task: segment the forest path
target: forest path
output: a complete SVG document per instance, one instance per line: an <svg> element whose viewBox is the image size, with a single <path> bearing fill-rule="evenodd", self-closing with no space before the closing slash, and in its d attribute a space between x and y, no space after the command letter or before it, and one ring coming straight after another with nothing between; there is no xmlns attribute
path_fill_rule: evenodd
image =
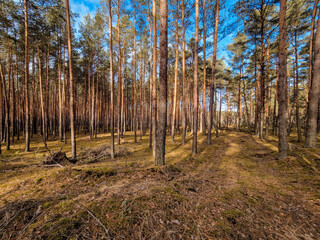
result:
<svg viewBox="0 0 320 240"><path fill-rule="evenodd" d="M167 141L167 165L163 167L154 167L151 151L148 147L148 135L136 145L132 141L131 136L126 136L122 154L112 162L108 157L92 163L84 158L80 163L60 168L46 168L28 163L29 159L18 158L21 163L21 168L3 169L0 175L0 239L60 239L75 238L108 239L108 234L114 239L288 239L320 239L319 221L320 217L320 184L319 163L317 150L305 149L292 141L290 155L287 159L276 160L277 151L276 138L271 136L266 140L260 140L255 136L243 132L223 131L220 137L214 138L211 146L206 145L206 136L199 134L198 155L191 155L192 136L188 136L188 142L181 146L179 135L174 143ZM86 138L78 143L83 147L83 153L93 153L93 159L100 150L105 150L105 138L101 137L96 141L91 141L89 146ZM109 231L107 235L102 225ZM11 163L9 157L5 163Z"/></svg>
<svg viewBox="0 0 320 240"><path fill-rule="evenodd" d="M320 181L318 169L305 165L305 161L296 156L294 150L289 158L282 160L276 160L277 151L276 142L272 140L260 140L254 136L239 132L224 132L222 136L214 140L212 147L202 146L199 156L194 159L201 162L196 169L185 176L182 181L193 180L190 186L198 193L193 195L194 205L205 205L212 206L213 215L222 215L221 219L212 224L240 239L320 239L320 233L319 229L320 213L319 185ZM302 151L298 149L300 157ZM204 210L203 214L208 215Z"/></svg>

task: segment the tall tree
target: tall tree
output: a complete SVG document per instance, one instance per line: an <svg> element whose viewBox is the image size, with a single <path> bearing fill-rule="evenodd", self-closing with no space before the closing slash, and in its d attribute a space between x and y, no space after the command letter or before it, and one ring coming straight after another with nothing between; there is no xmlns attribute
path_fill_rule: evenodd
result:
<svg viewBox="0 0 320 240"><path fill-rule="evenodd" d="M30 151L30 139L29 124L30 126L29 119L29 94L28 90L29 74L29 53L28 34L28 0L24 0L24 11L25 17L24 21L25 29L25 87L25 136L25 151Z"/></svg>
<svg viewBox="0 0 320 240"><path fill-rule="evenodd" d="M111 93L110 98L110 111L111 117L110 121L111 129L111 146L110 150L111 154L111 158L114 159L114 85L113 66L113 56L112 33L112 19L111 4L111 0L108 0L109 20L109 31L110 51L110 88Z"/></svg>
<svg viewBox="0 0 320 240"><path fill-rule="evenodd" d="M176 5L176 24L175 22L176 27L175 32L176 30L176 41L175 62L174 89L174 98L172 110L172 118L171 127L172 127L171 131L172 141L174 142L175 129L176 115L177 101L178 83L178 74L179 56L179 25L178 21L179 17L179 3L177 0Z"/></svg>
<svg viewBox="0 0 320 240"><path fill-rule="evenodd" d="M278 88L279 110L279 133L278 150L279 148L278 158L280 159L284 158L288 156L287 128L287 69L287 65L286 42L287 37L286 22L286 0L280 0L280 14L279 45L279 61L278 76L279 74L278 81Z"/></svg>
<svg viewBox="0 0 320 240"><path fill-rule="evenodd" d="M305 147L316 147L317 141L317 123L319 111L319 107L320 85L320 12L318 16L316 34L315 38L314 55L313 72L312 76L312 80L310 85L310 89L308 97L309 97L308 111L307 120L306 132Z"/></svg>
<svg viewBox="0 0 320 240"><path fill-rule="evenodd" d="M183 80L182 85L182 130L183 134L182 139L182 144L185 144L186 132L186 70L185 72L186 67L185 46L185 5L184 0L182 0L182 82Z"/></svg>
<svg viewBox="0 0 320 240"><path fill-rule="evenodd" d="M157 147L155 164L165 165L165 146L166 138L167 116L167 74L168 52L168 41L167 11L168 11L167 0L160 0L160 59L159 82L159 115L158 134Z"/></svg>
<svg viewBox="0 0 320 240"><path fill-rule="evenodd" d="M117 138L118 142L118 145L120 145L121 131L121 83L122 85L121 76L121 41L120 37L121 37L120 18L120 0L118 0L118 24L118 45L119 49L118 56L118 123L117 128L118 134Z"/></svg>
<svg viewBox="0 0 320 240"><path fill-rule="evenodd" d="M153 82L152 97L153 95L152 103L153 107L152 118L152 125L153 145L153 155L155 158L156 154L156 144L157 124L157 79L156 75L157 71L157 27L156 8L156 0L153 0L153 50L153 69L152 78Z"/></svg>
<svg viewBox="0 0 320 240"><path fill-rule="evenodd" d="M137 94L136 73L137 69L136 60L136 6L136 2L134 2L134 74L133 78L134 82L134 94L133 92L134 100L134 104L133 121L134 137L134 141L136 144L137 140L137 132L136 134L137 128Z"/></svg>
<svg viewBox="0 0 320 240"><path fill-rule="evenodd" d="M197 137L198 117L198 107L199 103L198 90L198 48L199 28L199 0L195 0L195 8L196 12L195 21L195 35L194 56L194 62L193 91L193 138L192 149L192 153L195 154L197 153Z"/></svg>
<svg viewBox="0 0 320 240"><path fill-rule="evenodd" d="M207 144L211 144L212 138L211 140L211 135L212 125L215 125L215 121L215 116L213 116L214 100L215 80L216 62L217 44L218 36L219 18L220 0L217 0L216 7L216 13L215 28L214 41L214 45L212 65L212 76L210 86L210 96L209 115L208 133L207 138ZM218 135L218 133L217 126L215 126L216 130L216 134Z"/></svg>
<svg viewBox="0 0 320 240"><path fill-rule="evenodd" d="M205 135L206 131L206 70L207 63L206 65L206 30L207 32L206 25L206 1L204 0L203 1L203 40L203 80L202 105L203 105L202 112L202 125L201 123L202 129L202 134Z"/></svg>
<svg viewBox="0 0 320 240"><path fill-rule="evenodd" d="M70 17L69 0L66 0L66 13L68 40L68 47L69 67L69 81L70 85L69 88L70 92L69 93L70 97L69 102L70 100L70 107L69 112L70 110L70 125L71 137L72 155L72 159L76 161L76 146L75 125L75 119L74 94L74 81L73 76L72 55L72 39L71 30Z"/></svg>
<svg viewBox="0 0 320 240"><path fill-rule="evenodd" d="M308 78L309 76L308 87L308 91L310 91L310 89L312 78L313 69L312 69L314 58L313 50L314 44L314 33L315 23L315 19L317 12L319 0L315 0L314 4L312 17L311 24L310 44L309 49L309 73ZM308 93L309 95L309 92ZM307 99L308 101L308 98Z"/></svg>

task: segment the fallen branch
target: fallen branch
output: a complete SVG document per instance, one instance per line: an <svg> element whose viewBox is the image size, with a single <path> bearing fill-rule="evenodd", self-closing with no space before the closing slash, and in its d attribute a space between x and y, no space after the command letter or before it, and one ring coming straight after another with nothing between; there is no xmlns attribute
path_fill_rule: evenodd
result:
<svg viewBox="0 0 320 240"><path fill-rule="evenodd" d="M82 205L80 205L81 207L82 208L87 211L89 215L93 217L96 221L105 231L108 238L111 239L111 237L109 231L101 221L88 209Z"/></svg>
<svg viewBox="0 0 320 240"><path fill-rule="evenodd" d="M54 163L56 164L48 164L50 165L46 164L42 166L44 167L59 167L63 168L64 166L58 163Z"/></svg>

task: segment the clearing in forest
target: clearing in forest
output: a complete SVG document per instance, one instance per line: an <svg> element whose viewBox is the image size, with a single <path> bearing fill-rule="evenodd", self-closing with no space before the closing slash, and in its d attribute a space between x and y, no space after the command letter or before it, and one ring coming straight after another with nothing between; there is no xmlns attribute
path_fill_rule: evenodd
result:
<svg viewBox="0 0 320 240"><path fill-rule="evenodd" d="M148 148L149 136L144 136L137 144L133 144L133 137L128 135L122 139L122 145L116 147L116 159L111 160L109 156L109 135L99 135L97 139L90 141L88 137L78 136L79 163L62 166L46 167L41 164L48 154L40 141L31 145L32 151L27 154L23 152L23 142L12 144L12 151L4 151L4 157L0 163L0 238L7 239L201 239L319 239L320 199L320 156L317 150L304 149L301 145L292 142L290 156L282 160L276 160L277 148L276 138L271 136L263 141L246 133L226 131L219 137L214 139L212 146L206 146L206 136L200 136L199 155L191 156L191 136L186 145L181 145L181 136L177 136L175 142L167 141L167 167L153 167L152 150ZM58 150L61 144L56 141L48 141L48 147L52 150ZM70 156L69 150L66 146L63 150Z"/></svg>

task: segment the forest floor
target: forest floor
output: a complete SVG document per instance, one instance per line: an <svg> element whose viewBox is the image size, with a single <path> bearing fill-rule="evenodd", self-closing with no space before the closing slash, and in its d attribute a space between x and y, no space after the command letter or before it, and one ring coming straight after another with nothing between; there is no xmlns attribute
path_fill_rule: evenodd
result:
<svg viewBox="0 0 320 240"><path fill-rule="evenodd" d="M291 138L289 158L276 160L277 142L275 136L270 136L268 140L260 140L255 136L243 132L223 131L220 137L214 138L211 146L206 146L206 137L199 134L198 154L194 156L190 155L192 141L190 135L186 144L181 146L181 135L177 136L173 144L168 136L166 152L167 167L153 167L152 150L148 148L149 136L145 136L135 144L131 133L126 133L121 145L116 147L116 160L111 160L109 156L109 134L100 134L97 139L91 140L85 135L78 136L78 163L52 167L43 166L43 161L48 154L40 139L33 139L30 153L23 153L23 141L14 142L10 151L4 150L0 165L0 239L7 239L294 239L320 239L320 149L306 149ZM48 141L48 148L56 152L63 144L57 141ZM70 145L62 150L70 154Z"/></svg>

